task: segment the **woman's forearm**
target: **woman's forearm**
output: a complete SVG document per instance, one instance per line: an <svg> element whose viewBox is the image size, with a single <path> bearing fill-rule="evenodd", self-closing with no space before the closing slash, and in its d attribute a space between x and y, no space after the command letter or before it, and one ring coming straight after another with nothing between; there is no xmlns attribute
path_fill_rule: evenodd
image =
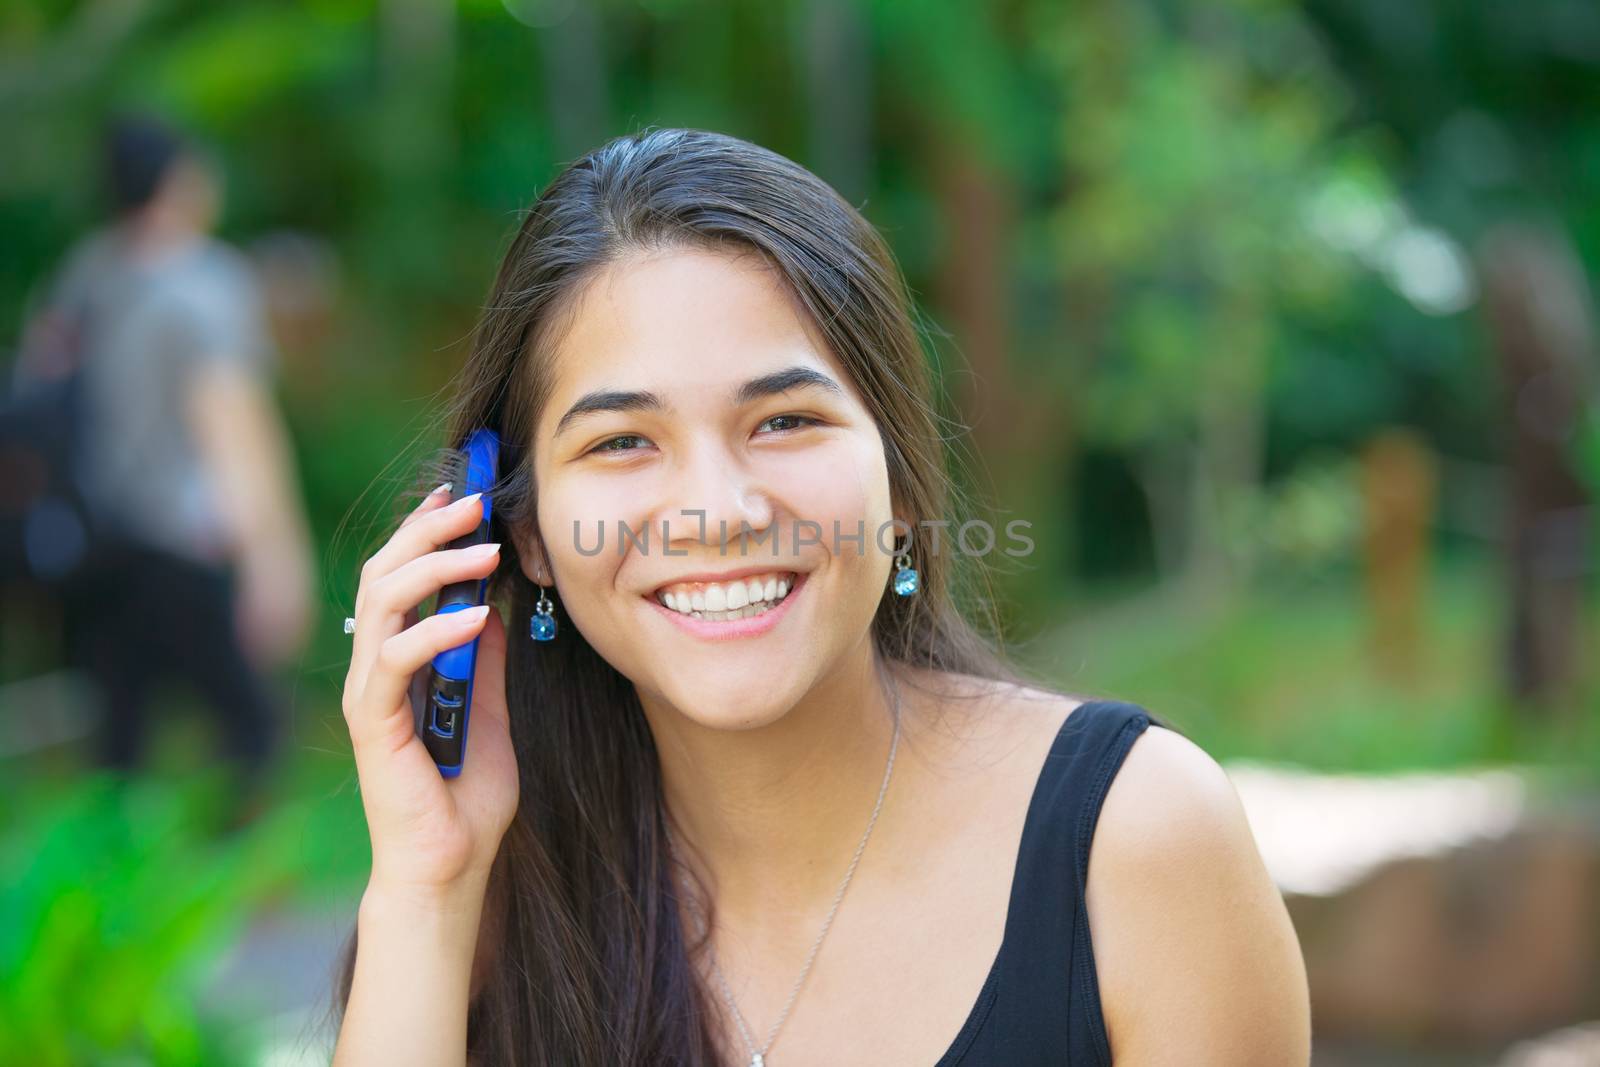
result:
<svg viewBox="0 0 1600 1067"><path fill-rule="evenodd" d="M290 553L310 557L312 540L299 493L292 445L270 384L223 364L199 371L187 385L186 403L189 425L209 474L233 554L246 558Z"/></svg>
<svg viewBox="0 0 1600 1067"><path fill-rule="evenodd" d="M398 892L370 883L361 903L357 923L357 950L350 993L333 1058L334 1067L394 1067L465 1064L467 1011L472 969L483 905L483 885L466 887L447 896Z"/></svg>

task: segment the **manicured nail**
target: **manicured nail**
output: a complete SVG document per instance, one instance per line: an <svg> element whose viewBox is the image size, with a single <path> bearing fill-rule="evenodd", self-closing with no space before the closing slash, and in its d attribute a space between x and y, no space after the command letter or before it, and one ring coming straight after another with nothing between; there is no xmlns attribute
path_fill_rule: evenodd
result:
<svg viewBox="0 0 1600 1067"><path fill-rule="evenodd" d="M429 495L435 495L447 493L452 489L454 483L446 482L432 490Z"/></svg>
<svg viewBox="0 0 1600 1067"><path fill-rule="evenodd" d="M487 543L469 547L466 551L473 558L485 558L497 553L501 543L495 542L493 543Z"/></svg>
<svg viewBox="0 0 1600 1067"><path fill-rule="evenodd" d="M484 619L489 611L489 605L485 604L461 610L457 614L463 625L474 624Z"/></svg>
<svg viewBox="0 0 1600 1067"><path fill-rule="evenodd" d="M454 506L462 510L467 510L470 503L477 501L482 497L482 491L464 497L454 503Z"/></svg>

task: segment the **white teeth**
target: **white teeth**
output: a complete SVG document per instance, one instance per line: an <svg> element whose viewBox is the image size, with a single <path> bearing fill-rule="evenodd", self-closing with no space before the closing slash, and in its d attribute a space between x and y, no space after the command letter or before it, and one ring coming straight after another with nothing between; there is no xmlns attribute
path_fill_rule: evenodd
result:
<svg viewBox="0 0 1600 1067"><path fill-rule="evenodd" d="M696 616L712 621L732 621L760 614L772 609L775 605L764 602L758 602L739 609L720 612L713 612L697 613Z"/></svg>
<svg viewBox="0 0 1600 1067"><path fill-rule="evenodd" d="M789 578L773 576L763 580L757 579L731 583L726 586L709 585L687 592L662 592L658 599L665 607L683 614L715 621L731 621L752 616L771 609L787 595L790 589Z"/></svg>

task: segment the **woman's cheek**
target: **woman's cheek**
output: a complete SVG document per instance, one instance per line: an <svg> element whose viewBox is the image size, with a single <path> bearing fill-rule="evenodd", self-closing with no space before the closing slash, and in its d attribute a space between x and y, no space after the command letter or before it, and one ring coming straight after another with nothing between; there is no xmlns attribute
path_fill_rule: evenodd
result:
<svg viewBox="0 0 1600 1067"><path fill-rule="evenodd" d="M847 557L850 566L859 566L864 560L869 564L879 552L877 545L879 527L891 518L887 477L880 444L875 439L871 442L852 442L853 447L836 449L825 461L813 464L810 474L816 507L813 513L823 525L830 554ZM884 541L892 543L893 531L885 531ZM826 478L817 476L825 470Z"/></svg>
<svg viewBox="0 0 1600 1067"><path fill-rule="evenodd" d="M570 568L589 569L605 559L616 560L616 541L624 521L637 530L639 523L621 509L627 506L626 496L601 486L588 485L557 488L546 493L541 502L541 514L550 526L547 536L557 562L565 561Z"/></svg>

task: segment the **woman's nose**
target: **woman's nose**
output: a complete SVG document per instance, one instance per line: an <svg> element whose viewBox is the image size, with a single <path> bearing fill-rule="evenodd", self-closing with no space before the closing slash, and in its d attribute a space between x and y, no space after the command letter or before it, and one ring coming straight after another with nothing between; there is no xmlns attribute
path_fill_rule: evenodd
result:
<svg viewBox="0 0 1600 1067"><path fill-rule="evenodd" d="M669 544L676 544L682 539L728 549L737 549L741 538L766 534L772 522L772 509L768 489L757 474L722 451L706 447L687 460L681 474L663 501L662 518L670 522Z"/></svg>

